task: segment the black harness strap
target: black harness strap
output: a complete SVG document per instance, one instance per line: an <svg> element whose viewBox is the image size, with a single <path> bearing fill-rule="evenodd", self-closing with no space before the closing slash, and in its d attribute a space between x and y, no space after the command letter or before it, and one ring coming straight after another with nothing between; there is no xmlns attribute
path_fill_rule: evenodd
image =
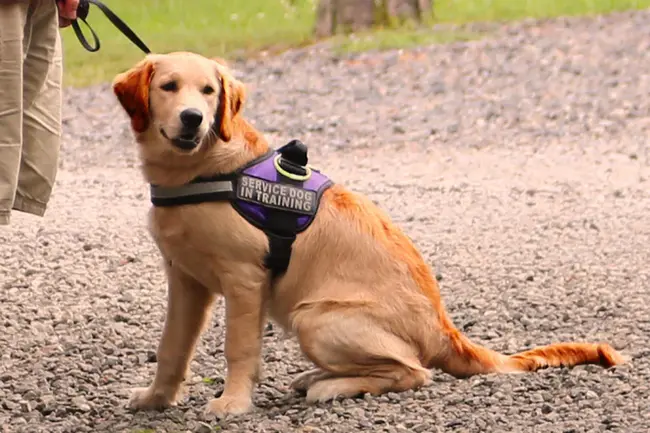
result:
<svg viewBox="0 0 650 433"><path fill-rule="evenodd" d="M296 238L297 224L299 214L291 212L277 210L273 209L269 211L265 232L269 240L269 252L265 259L265 266L271 270L271 282L285 272L289 266L292 250L292 245ZM303 176L307 173L305 168L308 163L306 146L298 140L293 140L278 150L282 157L279 164L287 172ZM304 182L294 180L279 172L283 183L302 188Z"/></svg>
<svg viewBox="0 0 650 433"><path fill-rule="evenodd" d="M297 216L287 215L275 210L269 213L268 224L269 228L265 232L269 241L269 251L266 256L264 264L271 272L271 281L273 282L277 277L286 272L290 262L292 250L292 245L296 238L296 231Z"/></svg>

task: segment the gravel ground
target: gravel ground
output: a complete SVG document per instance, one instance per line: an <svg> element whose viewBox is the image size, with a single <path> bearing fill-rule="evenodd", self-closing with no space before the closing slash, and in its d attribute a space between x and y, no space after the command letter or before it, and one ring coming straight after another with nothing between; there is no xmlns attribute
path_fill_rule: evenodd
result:
<svg viewBox="0 0 650 433"><path fill-rule="evenodd" d="M247 416L205 421L199 413L207 399L221 391L223 383L223 304L216 307L213 324L202 340L195 359L188 397L179 407L160 413L131 413L125 408L130 387L147 385L155 369L154 353L164 319L165 285L159 256L144 227L149 193L139 174L127 122L107 86L67 91L63 161L54 196L45 219L14 213L12 226L0 229L0 431L9 432L301 432L385 431L390 432L650 432L650 148L646 142L650 126L650 12L636 12L600 18L529 22L495 30L489 39L397 52L335 57L322 50L300 50L272 58L243 62L235 66L251 91L246 113L277 146L296 136L312 146L313 161L337 180L373 197L412 236L442 280L443 296L456 324L477 342L507 353L560 340L606 340L633 358L630 364L607 371L589 366L512 376L489 375L462 380L434 371L434 384L418 391L308 406L287 388L293 375L308 367L294 342L269 325L263 350L265 374L253 398L258 409Z"/></svg>

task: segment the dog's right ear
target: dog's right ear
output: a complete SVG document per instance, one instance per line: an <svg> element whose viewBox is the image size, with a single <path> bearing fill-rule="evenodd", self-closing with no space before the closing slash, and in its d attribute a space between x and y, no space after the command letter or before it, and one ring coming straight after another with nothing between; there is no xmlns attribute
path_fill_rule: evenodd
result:
<svg viewBox="0 0 650 433"><path fill-rule="evenodd" d="M145 131L149 123L149 89L154 69L153 63L150 59L145 58L128 71L118 74L113 81L112 85L113 91L121 105L130 117L133 130L138 133Z"/></svg>

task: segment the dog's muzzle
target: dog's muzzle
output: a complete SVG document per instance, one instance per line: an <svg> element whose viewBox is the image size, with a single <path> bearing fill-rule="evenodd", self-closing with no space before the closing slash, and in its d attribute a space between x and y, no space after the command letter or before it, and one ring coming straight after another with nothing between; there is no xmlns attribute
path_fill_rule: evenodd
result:
<svg viewBox="0 0 650 433"><path fill-rule="evenodd" d="M199 138L197 137L196 133L182 134L179 136L171 139L161 127L160 131L161 135L172 143L172 145L182 150L187 151L195 150L194 149L199 146L200 142Z"/></svg>

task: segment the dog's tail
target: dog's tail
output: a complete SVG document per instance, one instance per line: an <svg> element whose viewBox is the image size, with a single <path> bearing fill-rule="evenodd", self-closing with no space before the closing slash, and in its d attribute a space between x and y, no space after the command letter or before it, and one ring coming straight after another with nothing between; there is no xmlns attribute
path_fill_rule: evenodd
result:
<svg viewBox="0 0 650 433"><path fill-rule="evenodd" d="M443 311L441 319L442 329L448 343L446 349L436 361L435 366L456 377L467 377L478 374L497 373L514 373L531 372L548 367L569 367L584 364L595 364L608 368L628 361L608 344L580 343L559 343L538 347L522 352L511 355L505 355L473 343L455 327Z"/></svg>

